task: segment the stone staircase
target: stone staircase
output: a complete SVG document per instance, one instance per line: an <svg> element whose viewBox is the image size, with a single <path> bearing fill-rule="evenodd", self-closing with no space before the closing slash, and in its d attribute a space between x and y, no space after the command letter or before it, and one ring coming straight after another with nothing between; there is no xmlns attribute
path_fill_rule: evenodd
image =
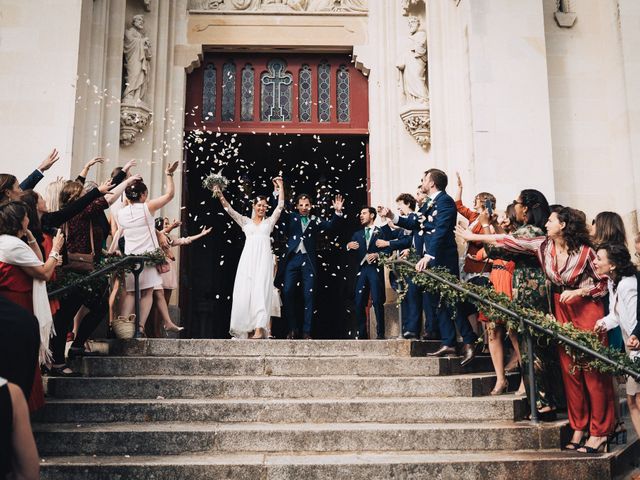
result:
<svg viewBox="0 0 640 480"><path fill-rule="evenodd" d="M425 354L436 347L435 343L398 340L368 341L136 340L111 343L111 356L86 357L74 365L86 375L79 378L48 378L48 404L35 420L34 429L42 462L42 478L47 480L148 479L160 480L241 479L332 479L508 479L515 478L610 479L623 472L640 453L639 443L630 437L628 445L615 447L612 453L588 457L560 450L566 423L562 421L536 426L522 420L525 413L525 399L513 395L487 396L495 381L488 357L479 357L466 368L459 367L460 358L428 358ZM516 389L518 377L509 379Z"/></svg>

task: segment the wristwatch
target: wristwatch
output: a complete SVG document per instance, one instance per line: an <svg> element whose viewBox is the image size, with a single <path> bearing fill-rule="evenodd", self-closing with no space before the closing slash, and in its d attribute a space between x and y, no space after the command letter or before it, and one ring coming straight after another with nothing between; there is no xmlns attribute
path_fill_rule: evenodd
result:
<svg viewBox="0 0 640 480"><path fill-rule="evenodd" d="M57 261L60 260L61 256L58 252L54 251L51 251L49 255L49 258L53 258Z"/></svg>

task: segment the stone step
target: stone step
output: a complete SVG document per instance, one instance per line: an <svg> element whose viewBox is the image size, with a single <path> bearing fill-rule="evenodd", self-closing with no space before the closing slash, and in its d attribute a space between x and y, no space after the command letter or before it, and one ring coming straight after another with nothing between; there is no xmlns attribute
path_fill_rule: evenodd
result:
<svg viewBox="0 0 640 480"><path fill-rule="evenodd" d="M84 357L71 363L74 368L88 376L135 376L152 375L160 372L164 375L213 375L228 376L232 375L253 376L259 375L274 376L329 376L334 375L383 376L395 377L448 375L492 370L490 357L479 356L464 367L460 366L461 357L426 358L396 357L216 357L148 357L110 356L108 357Z"/></svg>
<svg viewBox="0 0 640 480"><path fill-rule="evenodd" d="M106 399L123 398L154 399L160 396L164 398L310 398L336 397L345 398L361 397L470 396L488 395L495 384L496 375L487 373L476 373L463 375L436 377L361 377L352 375L323 377L292 377L240 376L217 377L203 376L161 376L109 377L81 377L75 378L45 377L47 395L58 398L101 398ZM512 373L509 377L511 389L518 389L519 375Z"/></svg>
<svg viewBox="0 0 640 480"><path fill-rule="evenodd" d="M440 343L432 341L427 342L391 339L383 341L377 340L271 340L267 341L210 339L150 339L142 340L109 340L110 353L114 355L127 356L223 356L227 357L236 356L248 357L263 356L343 356L347 357L370 356L397 356L406 357L411 356L413 351L421 351L423 356L427 351L433 351ZM426 344L417 349L417 343Z"/></svg>
<svg viewBox="0 0 640 480"><path fill-rule="evenodd" d="M417 450L409 452L356 452L309 454L300 452L284 453L228 453L200 455L160 456L101 456L47 457L42 462L42 480L102 480L125 479L148 480L251 480L255 479L284 480L302 479L309 480L388 480L392 479L415 480L421 479L462 480L489 479L494 480L539 479L583 480L587 479L610 480L628 462L631 455L639 453L636 444L616 447L612 453L591 456L565 451L524 451L430 452Z"/></svg>
<svg viewBox="0 0 640 480"><path fill-rule="evenodd" d="M274 453L295 451L318 452L372 451L411 451L417 447L433 452L452 450L464 451L475 450L532 450L560 448L560 430L567 422L557 422L552 425L533 426L528 422L470 422L455 424L440 424L329 423L325 424L302 423L288 424L250 423L136 423L100 424L40 424L33 426L40 455L170 455L245 451Z"/></svg>
<svg viewBox="0 0 640 480"><path fill-rule="evenodd" d="M347 399L335 398L313 399L174 399L137 400L97 399L49 399L45 408L34 416L36 421L54 423L139 422L202 422L213 421L217 422L322 423L380 422L389 423L423 423L444 421L461 422L467 421L518 420L523 419L526 408L526 399L511 394L495 397L468 397L436 398L430 397Z"/></svg>

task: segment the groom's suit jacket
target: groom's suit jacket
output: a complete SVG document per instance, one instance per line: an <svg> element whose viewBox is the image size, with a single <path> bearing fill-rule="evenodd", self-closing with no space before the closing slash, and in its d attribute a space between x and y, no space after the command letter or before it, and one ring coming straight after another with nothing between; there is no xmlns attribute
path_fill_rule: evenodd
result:
<svg viewBox="0 0 640 480"><path fill-rule="evenodd" d="M332 230L340 220L340 216L333 214L330 220L325 220L314 215L309 216L309 222L306 228L303 227L300 213L294 212L283 212L285 232L287 236L287 247L285 257L287 259L296 252L301 241L302 241L315 272L316 268L316 245L318 234L326 230Z"/></svg>
<svg viewBox="0 0 640 480"><path fill-rule="evenodd" d="M422 255L429 255L433 257L428 264L433 267L438 266L444 267L455 275L459 275L458 255L454 232L457 218L457 212L455 201L446 192L440 191L434 200L429 199L421 208L418 216L399 217L397 225L410 230L422 232L423 246Z"/></svg>

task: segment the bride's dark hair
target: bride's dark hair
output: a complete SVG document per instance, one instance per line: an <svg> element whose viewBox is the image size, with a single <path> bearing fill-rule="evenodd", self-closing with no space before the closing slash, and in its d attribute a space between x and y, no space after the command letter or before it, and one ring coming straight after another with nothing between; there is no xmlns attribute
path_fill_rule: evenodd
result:
<svg viewBox="0 0 640 480"><path fill-rule="evenodd" d="M259 195L255 197L252 203L253 207L254 206L261 201L263 201L263 200L268 203L268 198L264 195Z"/></svg>

